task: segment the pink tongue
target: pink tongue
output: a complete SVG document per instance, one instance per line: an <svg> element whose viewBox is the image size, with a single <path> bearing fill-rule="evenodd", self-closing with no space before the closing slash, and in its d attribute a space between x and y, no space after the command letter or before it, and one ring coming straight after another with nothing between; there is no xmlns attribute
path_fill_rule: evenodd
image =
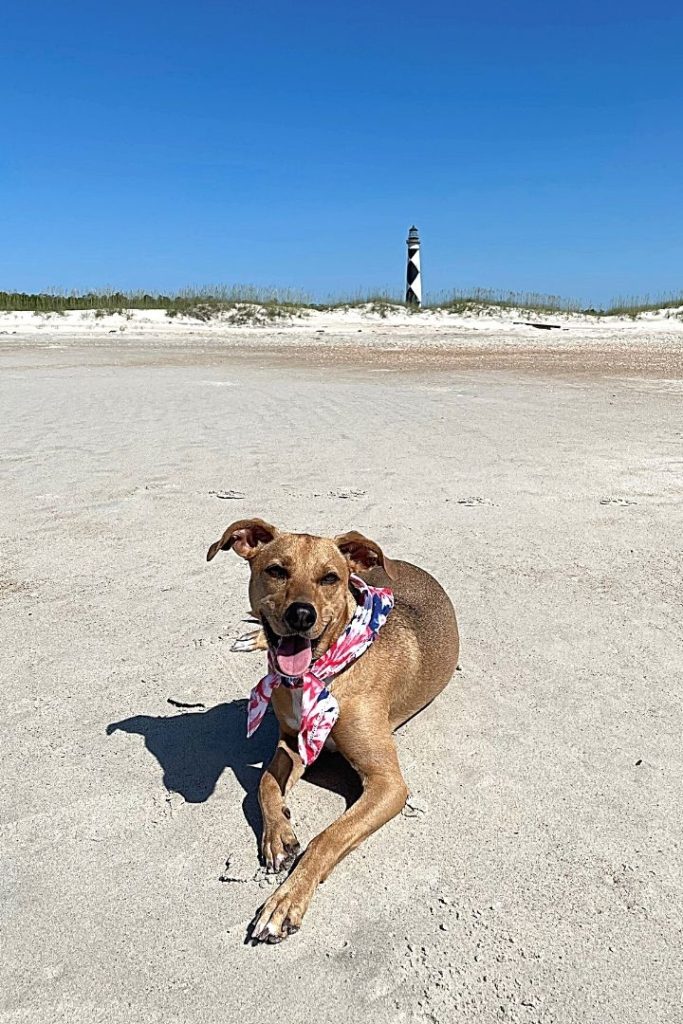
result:
<svg viewBox="0 0 683 1024"><path fill-rule="evenodd" d="M278 645L276 655L280 671L285 675L292 677L302 676L310 666L312 658L311 642L303 637L293 636L281 639Z"/></svg>

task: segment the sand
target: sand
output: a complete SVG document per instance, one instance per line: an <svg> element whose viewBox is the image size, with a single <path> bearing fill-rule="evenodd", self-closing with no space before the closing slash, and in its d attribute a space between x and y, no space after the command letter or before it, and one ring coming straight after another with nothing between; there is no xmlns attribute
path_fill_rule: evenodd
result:
<svg viewBox="0 0 683 1024"><path fill-rule="evenodd" d="M683 1021L681 801L681 582L683 389L679 334L641 330L562 343L530 328L511 335L420 327L419 344L366 319L357 337L326 339L295 327L264 330L80 334L60 327L0 337L0 594L2 919L0 1021L10 1024L289 1022L524 1022L530 1024L647 1024ZM277 948L244 946L245 927L272 887L258 870L256 783L275 736L271 719L250 742L244 738L245 697L263 669L261 656L229 653L246 609L247 566L230 554L205 563L205 550L231 520L252 513L288 528L328 533L361 528L394 556L411 559L436 574L456 603L462 632L462 668L444 694L396 738L413 805L346 860L318 892L300 933ZM298 835L305 843L343 810L348 777L333 759L297 786L291 802Z"/></svg>

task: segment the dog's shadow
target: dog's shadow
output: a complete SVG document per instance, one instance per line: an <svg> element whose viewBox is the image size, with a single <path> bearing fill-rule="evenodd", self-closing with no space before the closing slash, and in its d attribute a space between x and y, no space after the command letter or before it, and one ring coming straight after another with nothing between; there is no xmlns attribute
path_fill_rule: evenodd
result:
<svg viewBox="0 0 683 1024"><path fill-rule="evenodd" d="M224 770L231 770L244 791L243 810L247 821L259 840L262 827L261 815L258 800L258 786L262 771L261 764L267 765L275 749L277 738L277 723L273 714L267 714L260 728L250 740L246 736L246 699L240 699L201 711L187 711L167 716L139 715L108 725L106 731L108 735L118 731L143 735L146 747L163 768L163 783L167 790L179 793L188 803L202 803L211 797ZM341 795L349 807L361 793L360 780L349 764L338 754L323 754L317 762L306 771L304 778L316 785Z"/></svg>

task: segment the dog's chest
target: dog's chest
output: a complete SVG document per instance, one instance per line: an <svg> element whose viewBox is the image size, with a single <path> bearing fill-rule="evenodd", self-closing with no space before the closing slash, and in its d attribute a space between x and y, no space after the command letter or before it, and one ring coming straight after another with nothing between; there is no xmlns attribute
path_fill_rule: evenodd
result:
<svg viewBox="0 0 683 1024"><path fill-rule="evenodd" d="M287 690L287 695L289 699L289 705L286 710L285 716L285 723L291 729L299 732L301 726L302 708L302 689L298 688ZM329 735L324 744L325 748L333 752L337 750L336 745Z"/></svg>

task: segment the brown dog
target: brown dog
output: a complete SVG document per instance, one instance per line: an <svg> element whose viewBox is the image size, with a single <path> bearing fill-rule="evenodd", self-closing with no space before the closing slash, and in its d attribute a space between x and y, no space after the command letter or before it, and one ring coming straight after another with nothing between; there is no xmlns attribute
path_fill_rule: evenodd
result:
<svg viewBox="0 0 683 1024"><path fill-rule="evenodd" d="M409 793L401 773L392 732L426 706L446 685L457 666L459 642L455 613L447 595L432 576L408 562L388 560L375 542L354 531L332 539L283 532L257 518L235 521L208 550L207 561L220 550L231 550L249 561L251 572L249 591L252 611L264 629L249 649L277 648L284 643L310 644L311 659L318 659L337 639L350 621L357 603L348 578L353 571L372 586L392 588L396 605L372 646L329 685L339 705L339 717L331 733L332 744L359 773L364 793L343 815L312 841L292 872L258 912L250 933L254 941L278 942L299 928L317 886L350 851L402 810ZM281 686L273 690L272 702L281 730L276 751L260 782L259 797L263 818L262 856L267 869L277 871L291 867L300 850L285 798L305 770L297 748L297 713L292 690Z"/></svg>

